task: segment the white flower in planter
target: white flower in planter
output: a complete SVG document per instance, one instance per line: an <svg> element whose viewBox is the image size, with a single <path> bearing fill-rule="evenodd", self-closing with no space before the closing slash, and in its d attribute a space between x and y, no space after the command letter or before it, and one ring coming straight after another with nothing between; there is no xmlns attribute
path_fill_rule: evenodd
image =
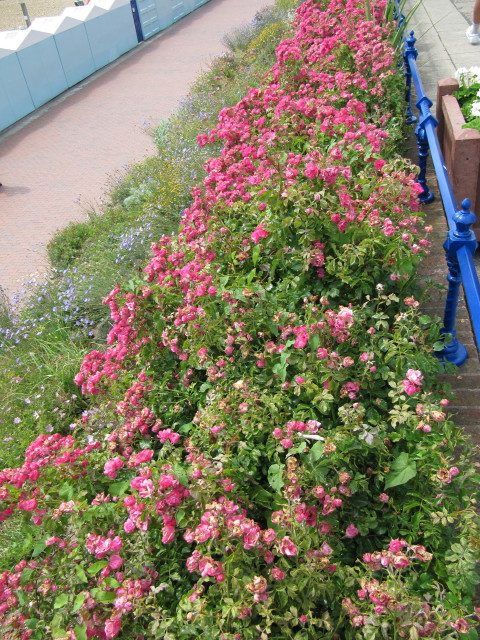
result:
<svg viewBox="0 0 480 640"><path fill-rule="evenodd" d="M456 70L455 74L455 78L461 87L469 87L473 84L480 83L480 66L472 66L471 68L461 67Z"/></svg>
<svg viewBox="0 0 480 640"><path fill-rule="evenodd" d="M475 102L474 102L471 107L471 115L476 117L480 117L480 100Z"/></svg>

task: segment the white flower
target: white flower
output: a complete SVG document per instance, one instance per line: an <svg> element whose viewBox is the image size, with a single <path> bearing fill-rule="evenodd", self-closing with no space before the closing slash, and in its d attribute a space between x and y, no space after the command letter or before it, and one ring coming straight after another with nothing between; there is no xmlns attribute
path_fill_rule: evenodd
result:
<svg viewBox="0 0 480 640"><path fill-rule="evenodd" d="M469 71L473 78L475 83L480 83L480 66L476 65L478 66L472 66Z"/></svg>
<svg viewBox="0 0 480 640"><path fill-rule="evenodd" d="M455 74L455 78L461 87L469 87L473 84L480 83L480 66L473 66L468 69L465 67L460 67L456 70Z"/></svg>
<svg viewBox="0 0 480 640"><path fill-rule="evenodd" d="M471 107L471 115L475 117L480 117L480 100L475 102L474 102Z"/></svg>
<svg viewBox="0 0 480 640"><path fill-rule="evenodd" d="M468 71L466 67L459 67L455 72L454 76L457 81L460 82L462 75Z"/></svg>

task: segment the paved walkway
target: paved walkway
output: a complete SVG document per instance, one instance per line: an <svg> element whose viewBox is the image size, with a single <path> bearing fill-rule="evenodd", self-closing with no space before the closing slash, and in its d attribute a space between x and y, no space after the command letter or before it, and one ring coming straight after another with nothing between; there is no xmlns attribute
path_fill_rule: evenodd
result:
<svg viewBox="0 0 480 640"><path fill-rule="evenodd" d="M430 98L435 102L437 81L442 78L452 77L458 67L480 65L480 46L473 46L466 40L465 33L467 27L471 20L471 14L473 10L474 0L421 0L420 5L411 19L408 28L414 30L417 41L417 48L419 52L418 65L421 72L425 89ZM410 8L416 4L418 0L408 0Z"/></svg>
<svg viewBox="0 0 480 640"><path fill-rule="evenodd" d="M146 128L157 124L172 113L202 69L206 68L211 59L225 51L222 42L224 34L249 21L270 0L212 0L207 4L166 31L148 41L106 69L71 90L0 136L0 179L4 186L0 191L0 286L9 294L13 293L30 274L40 274L47 269L45 246L55 231L71 221L84 219L88 208L100 202L109 178L116 171L153 153L154 147Z"/></svg>
<svg viewBox="0 0 480 640"><path fill-rule="evenodd" d="M470 20L470 15L473 9L474 0L423 0L408 26L415 31L419 53L418 64L425 90L431 99L435 101L438 80L452 76L458 67L480 65L480 46L471 46L465 38L465 32ZM451 410L456 416L456 422L471 434L476 443L480 445L480 406L478 400L480 385L480 359L475 347L471 325L465 303L463 298L460 303L459 315L457 327L459 338L467 347L470 357L466 364L458 370L456 375L447 376L446 379L452 386L456 396ZM426 280L444 284L447 271L442 244L447 234L447 226L439 193L433 171L429 176L429 183L436 195L436 201L425 207L428 222L435 228L432 237L432 251L421 267ZM426 310L439 316L443 315L445 297L434 293ZM412 6L415 0L409 0Z"/></svg>

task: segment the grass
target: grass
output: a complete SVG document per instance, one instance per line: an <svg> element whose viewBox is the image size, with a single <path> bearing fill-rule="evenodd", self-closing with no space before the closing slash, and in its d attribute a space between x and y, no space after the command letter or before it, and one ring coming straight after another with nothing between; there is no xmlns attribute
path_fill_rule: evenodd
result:
<svg viewBox="0 0 480 640"><path fill-rule="evenodd" d="M110 326L108 311L101 301L118 282L126 282L139 272L149 257L151 243L162 235L176 232L182 210L189 204L191 187L203 179L203 164L212 153L212 148L200 148L196 142L197 135L208 130L216 122L219 110L238 101L250 87L256 85L273 62L276 44L289 32L290 12L297 0L277 0L275 7L260 12L250 26L236 32L227 39L228 53L214 61L210 69L196 81L188 97L168 121L160 123L153 134L159 151L156 155L132 167L112 185L104 211L100 213L91 212L88 222L70 224L52 238L47 251L54 271L46 282L31 283L29 298L10 307L4 302L0 304L0 391L2 410L0 417L0 468L20 465L24 448L38 433L64 431L97 399L83 398L72 380L85 354L103 343ZM25 540L33 534L32 527L14 519L0 525L0 571L12 565L21 554Z"/></svg>

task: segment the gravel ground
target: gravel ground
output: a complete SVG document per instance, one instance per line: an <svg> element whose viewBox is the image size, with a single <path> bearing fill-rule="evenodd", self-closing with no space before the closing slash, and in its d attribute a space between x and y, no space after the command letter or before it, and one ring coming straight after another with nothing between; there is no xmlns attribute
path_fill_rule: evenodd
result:
<svg viewBox="0 0 480 640"><path fill-rule="evenodd" d="M64 8L68 6L73 6L73 0L25 0L32 21L35 17L52 16L61 14ZM12 0L0 0L0 31L20 28L24 26L22 11L19 2Z"/></svg>

